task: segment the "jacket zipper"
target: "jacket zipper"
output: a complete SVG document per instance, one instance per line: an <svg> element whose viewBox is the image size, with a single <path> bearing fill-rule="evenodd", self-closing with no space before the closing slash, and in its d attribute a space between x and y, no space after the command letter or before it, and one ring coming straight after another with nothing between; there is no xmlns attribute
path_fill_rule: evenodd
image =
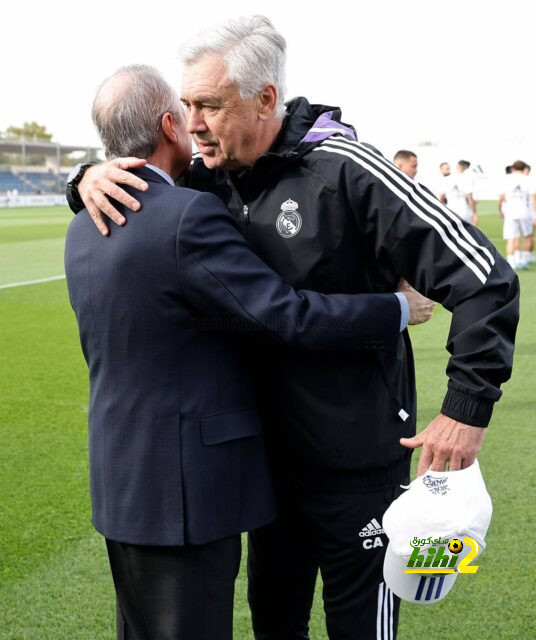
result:
<svg viewBox="0 0 536 640"><path fill-rule="evenodd" d="M250 231L249 226L250 222L249 209L248 205L244 203L240 195L236 189L230 178L227 173L227 183L230 188L235 196L239 204L243 208L240 217L242 222L246 228L244 231L244 234L247 240L250 240Z"/></svg>

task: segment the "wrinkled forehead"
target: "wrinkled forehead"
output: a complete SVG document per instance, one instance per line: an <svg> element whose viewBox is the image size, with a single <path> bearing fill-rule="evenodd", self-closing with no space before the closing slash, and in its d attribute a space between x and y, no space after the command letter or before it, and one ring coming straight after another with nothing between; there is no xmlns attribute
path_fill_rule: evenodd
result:
<svg viewBox="0 0 536 640"><path fill-rule="evenodd" d="M208 54L203 56L198 60L185 64L183 68L180 95L183 100L189 100L198 99L204 97L222 97L233 91L236 91L236 86L228 79L227 66L222 56Z"/></svg>

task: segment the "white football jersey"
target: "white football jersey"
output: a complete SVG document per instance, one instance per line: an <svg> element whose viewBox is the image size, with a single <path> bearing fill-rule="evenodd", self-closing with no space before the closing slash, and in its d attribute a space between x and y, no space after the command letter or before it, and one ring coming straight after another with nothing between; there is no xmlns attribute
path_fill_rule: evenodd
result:
<svg viewBox="0 0 536 640"><path fill-rule="evenodd" d="M510 219L520 219L532 216L531 205L531 195L536 193L535 187L529 176L519 172L514 172L505 176L503 180L502 194L505 198L502 208L503 214Z"/></svg>
<svg viewBox="0 0 536 640"><path fill-rule="evenodd" d="M456 172L445 178L444 185L444 190L447 200L447 206L453 211L465 220L472 222L473 211L469 205L467 199L468 194L473 194L474 181L470 173L466 171L463 173Z"/></svg>

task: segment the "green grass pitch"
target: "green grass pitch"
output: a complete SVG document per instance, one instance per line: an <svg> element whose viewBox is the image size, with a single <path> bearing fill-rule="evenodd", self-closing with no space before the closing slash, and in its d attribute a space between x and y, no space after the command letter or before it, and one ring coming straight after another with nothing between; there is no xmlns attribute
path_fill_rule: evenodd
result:
<svg viewBox="0 0 536 640"><path fill-rule="evenodd" d="M88 387L86 371L64 279L46 283L0 289L0 640L101 640L114 638L114 596L103 541L90 525L86 431ZM504 399L498 404L479 459L494 503L494 515L477 575L460 575L455 588L444 601L432 607L402 606L399 640L426 640L434 638L524 640L536 637L533 597L536 568L533 546L536 473L534 363L536 352L536 267L520 274L522 286L522 319L518 334L513 380L504 386ZM71 215L64 207L53 208L0 210L0 285L62 275L64 234ZM429 324L411 329L416 358L419 398L419 430L439 411L445 387L446 341L450 314L439 308ZM237 583L235 639L252 639L245 590L244 566ZM494 201L479 204L481 226L502 251L504 247ZM314 640L325 639L319 580L311 627Z"/></svg>

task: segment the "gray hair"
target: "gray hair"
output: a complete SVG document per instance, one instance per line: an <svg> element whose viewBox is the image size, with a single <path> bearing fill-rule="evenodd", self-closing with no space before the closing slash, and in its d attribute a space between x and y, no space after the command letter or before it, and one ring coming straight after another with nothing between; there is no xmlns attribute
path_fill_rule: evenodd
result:
<svg viewBox="0 0 536 640"><path fill-rule="evenodd" d="M276 31L269 19L261 15L255 15L228 20L220 24L202 31L195 37L180 48L180 55L184 64L194 63L205 54L221 54L226 65L229 80L236 85L243 99L253 98L260 92L264 84L269 83L276 85L278 93L277 115L282 116L284 112L286 47L286 42L283 36Z"/></svg>
<svg viewBox="0 0 536 640"><path fill-rule="evenodd" d="M96 94L92 109L92 118L104 146L107 158L131 156L146 158L153 154L158 144L160 120L163 114L167 112L177 113L180 108L178 95L155 68L143 65L124 66L102 82Z"/></svg>

